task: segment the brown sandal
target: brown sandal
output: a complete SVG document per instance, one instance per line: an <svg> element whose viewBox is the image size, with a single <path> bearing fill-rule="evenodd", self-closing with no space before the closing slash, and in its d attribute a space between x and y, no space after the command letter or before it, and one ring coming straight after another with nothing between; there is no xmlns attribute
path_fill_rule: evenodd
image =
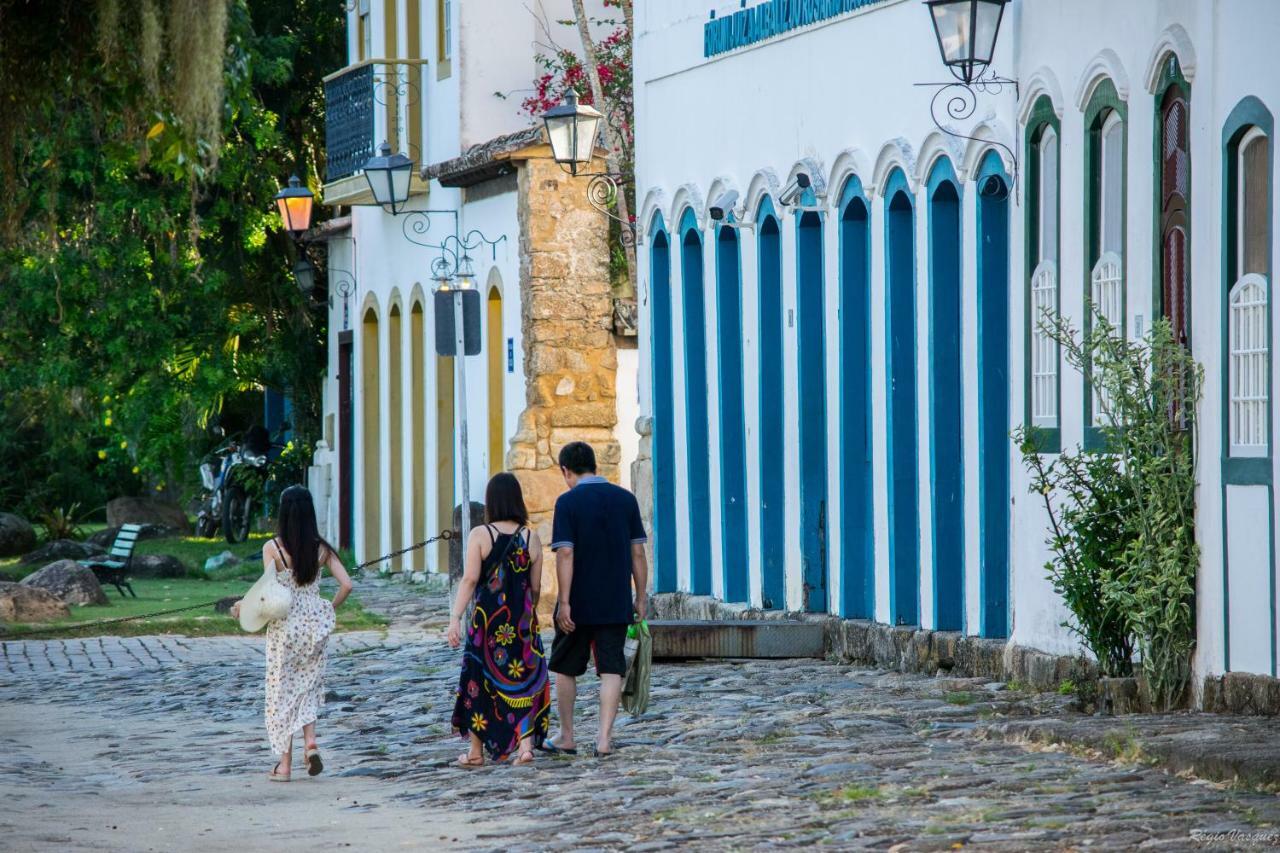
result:
<svg viewBox="0 0 1280 853"><path fill-rule="evenodd" d="M323 765L318 747L311 747L304 750L304 764L306 765L308 774L313 777L319 775L323 769Z"/></svg>
<svg viewBox="0 0 1280 853"><path fill-rule="evenodd" d="M532 750L526 750L519 753L511 762L512 766L521 766L532 765L535 761L535 757Z"/></svg>
<svg viewBox="0 0 1280 853"><path fill-rule="evenodd" d="M483 756L472 758L468 752L463 752L455 763L459 766L465 769L476 769L484 766L485 762Z"/></svg>
<svg viewBox="0 0 1280 853"><path fill-rule="evenodd" d="M289 773L282 774L277 772L277 768L283 763L278 761L277 765L273 766L267 777L268 781L277 782L287 782L291 781L291 777Z"/></svg>

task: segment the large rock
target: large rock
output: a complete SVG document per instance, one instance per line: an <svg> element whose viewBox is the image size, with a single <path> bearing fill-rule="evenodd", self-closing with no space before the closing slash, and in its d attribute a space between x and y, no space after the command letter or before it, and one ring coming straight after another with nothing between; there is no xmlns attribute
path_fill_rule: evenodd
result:
<svg viewBox="0 0 1280 853"><path fill-rule="evenodd" d="M69 559L63 559L45 566L22 580L20 585L46 590L67 604L84 605L108 605L108 600L92 570Z"/></svg>
<svg viewBox="0 0 1280 853"><path fill-rule="evenodd" d="M243 562L235 554L228 550L224 550L220 554L207 558L204 564L204 568L205 572L212 572L224 567L235 566Z"/></svg>
<svg viewBox="0 0 1280 853"><path fill-rule="evenodd" d="M119 525L105 528L87 536L85 541L104 550L110 548L120 531ZM181 532L161 525L151 524L144 524L140 530L137 537L139 541L151 539L164 538L175 535Z"/></svg>
<svg viewBox="0 0 1280 853"><path fill-rule="evenodd" d="M10 513L0 513L0 557L9 557L24 554L34 549L37 543L37 539L35 531L31 524L21 517Z"/></svg>
<svg viewBox="0 0 1280 853"><path fill-rule="evenodd" d="M150 554L148 555L135 555L130 563L128 574L134 578L182 578L187 576L188 570L186 565L176 557L162 554Z"/></svg>
<svg viewBox="0 0 1280 853"><path fill-rule="evenodd" d="M129 523L152 524L178 530L185 533L190 532L191 526L187 516L179 506L143 497L120 497L107 502L107 523L109 527L117 527Z"/></svg>
<svg viewBox="0 0 1280 853"><path fill-rule="evenodd" d="M66 603L53 594L41 588L23 585L18 583L0 582L0 620L11 622L45 622L70 616L70 611Z"/></svg>
<svg viewBox="0 0 1280 853"><path fill-rule="evenodd" d="M47 543L27 554L20 561L25 564L45 564L58 560L78 560L105 554L106 548L98 545L66 539L59 539Z"/></svg>

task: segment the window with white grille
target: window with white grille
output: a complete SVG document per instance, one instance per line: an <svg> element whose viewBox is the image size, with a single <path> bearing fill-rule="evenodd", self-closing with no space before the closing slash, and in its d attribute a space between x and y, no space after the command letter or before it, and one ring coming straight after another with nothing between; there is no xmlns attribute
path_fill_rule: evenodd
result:
<svg viewBox="0 0 1280 853"><path fill-rule="evenodd" d="M1097 238L1101 253L1091 272L1091 311L1111 326L1114 335L1121 336L1125 333L1123 241L1124 222L1123 211L1123 126L1119 115L1112 110L1101 127L1098 168L1100 173L1099 183L1101 194L1098 206ZM1094 387L1092 397L1091 423L1095 426L1104 426L1108 398L1104 390Z"/></svg>
<svg viewBox="0 0 1280 853"><path fill-rule="evenodd" d="M1259 128L1253 128L1242 137L1236 149L1235 247L1237 278L1229 293L1228 343L1229 355L1229 451L1231 456L1266 456L1269 449L1270 368L1269 287L1269 254L1267 203L1270 195L1269 164L1269 139Z"/></svg>
<svg viewBox="0 0 1280 853"><path fill-rule="evenodd" d="M1058 424L1058 375L1059 353L1057 342L1045 327L1056 319L1058 310L1057 268L1058 250L1058 137L1052 126L1045 126L1036 147L1038 162L1038 208L1035 212L1037 228L1037 263L1031 279L1031 417L1033 427L1056 428Z"/></svg>

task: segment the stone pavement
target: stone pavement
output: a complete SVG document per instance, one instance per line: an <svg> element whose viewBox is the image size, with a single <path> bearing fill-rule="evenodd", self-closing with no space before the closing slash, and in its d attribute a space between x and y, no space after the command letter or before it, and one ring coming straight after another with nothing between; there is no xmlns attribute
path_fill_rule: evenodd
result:
<svg viewBox="0 0 1280 853"><path fill-rule="evenodd" d="M1280 801L1275 796L1182 778L1138 763L1115 763L1080 753L1006 743L995 727L1035 719L1072 719L1065 696L1016 692L979 679L938 679L889 673L818 661L741 661L662 664L655 669L652 710L640 719L620 719L618 754L610 758L541 758L533 768L490 767L469 772L450 766L462 746L448 731L458 656L433 631L409 630L408 624L442 624L443 597L413 597L414 588L373 590L362 588L366 603L409 595L384 644L351 635L336 638L327 676L328 701L319 729L330 775L288 786L290 797L304 796L308 786L376 783L396 807L471 814L479 845L499 849L757 849L819 845L837 849L1255 849L1280 846ZM262 664L247 641L143 638L151 652L134 649L130 658L162 660L161 665L134 665L123 680L117 670L70 666L74 649L48 653L61 666L12 666L0 680L0 737L4 737L6 709L30 700L100 716L105 726L138 733L153 729L219 733L225 743L217 772L238 775L266 790L260 776L270 762L260 725ZM164 785L173 771L172 758L133 749L117 756L133 783ZM42 777L18 766L9 750L0 750L0 782L42 786ZM582 745L589 745L594 731L595 680L588 678L580 692ZM7 824L21 826L27 815L6 815L0 800L0 847ZM28 642L21 659L42 658ZM285 837L272 847L292 848Z"/></svg>

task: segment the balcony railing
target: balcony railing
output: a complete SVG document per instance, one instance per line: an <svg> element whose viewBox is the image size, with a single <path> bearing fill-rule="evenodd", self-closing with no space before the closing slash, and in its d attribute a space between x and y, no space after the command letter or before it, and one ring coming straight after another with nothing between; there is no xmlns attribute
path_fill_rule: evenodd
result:
<svg viewBox="0 0 1280 853"><path fill-rule="evenodd" d="M396 60L377 59L361 61L325 78L326 118L326 185L360 173L366 161L374 155L383 140L389 141L394 151L403 151L416 161L420 160L423 134L422 85L421 72L426 63L422 60Z"/></svg>

